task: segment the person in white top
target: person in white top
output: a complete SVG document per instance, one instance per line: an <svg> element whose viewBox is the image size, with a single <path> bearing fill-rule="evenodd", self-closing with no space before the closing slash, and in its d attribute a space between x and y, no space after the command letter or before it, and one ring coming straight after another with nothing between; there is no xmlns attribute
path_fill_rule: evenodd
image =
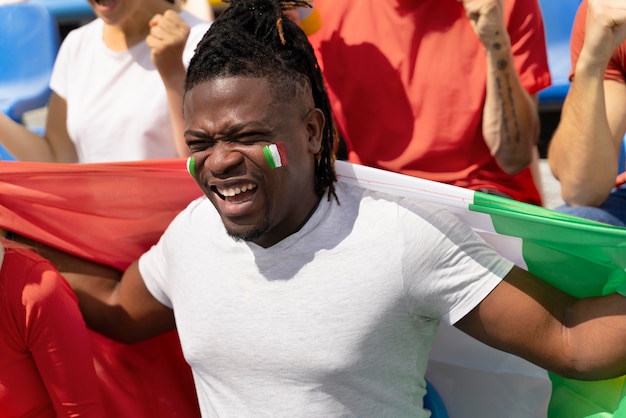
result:
<svg viewBox="0 0 626 418"><path fill-rule="evenodd" d="M196 45L211 24L181 9L176 3L164 0L88 0L98 18L91 22L70 32L61 45L50 82L52 93L48 106L45 133L42 137L4 115L0 115L0 141L17 160L72 163L140 160L183 156L187 153L183 138L182 99L186 68Z"/></svg>

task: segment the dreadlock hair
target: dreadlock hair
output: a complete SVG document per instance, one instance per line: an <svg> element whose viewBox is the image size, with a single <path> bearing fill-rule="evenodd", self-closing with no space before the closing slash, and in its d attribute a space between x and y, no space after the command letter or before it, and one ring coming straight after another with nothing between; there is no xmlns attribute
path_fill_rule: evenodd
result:
<svg viewBox="0 0 626 418"><path fill-rule="evenodd" d="M198 44L194 55L190 62L185 83L185 93L197 85L215 78L238 76L268 78L274 96L283 99L291 99L304 88L311 90L315 106L323 112L325 119L325 124L322 134L322 148L316 156L315 171L315 191L320 197L327 191L329 200L333 197L337 199L334 186L336 175L334 168L336 134L324 80L313 50L305 34L298 25L284 16L282 11L302 7L312 7L309 1L253 0L227 0L230 4L229 8L222 12Z"/></svg>

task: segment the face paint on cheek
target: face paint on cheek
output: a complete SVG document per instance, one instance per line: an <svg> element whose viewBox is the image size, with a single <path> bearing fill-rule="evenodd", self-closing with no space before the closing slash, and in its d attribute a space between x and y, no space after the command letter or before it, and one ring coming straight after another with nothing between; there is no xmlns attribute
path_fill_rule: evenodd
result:
<svg viewBox="0 0 626 418"><path fill-rule="evenodd" d="M186 164L187 170L190 175L194 178L196 177L195 162L195 158L193 157L188 157Z"/></svg>
<svg viewBox="0 0 626 418"><path fill-rule="evenodd" d="M267 145L263 147L263 151L267 162L271 169L282 167L287 165L287 157L286 148L283 142L278 142L273 144Z"/></svg>

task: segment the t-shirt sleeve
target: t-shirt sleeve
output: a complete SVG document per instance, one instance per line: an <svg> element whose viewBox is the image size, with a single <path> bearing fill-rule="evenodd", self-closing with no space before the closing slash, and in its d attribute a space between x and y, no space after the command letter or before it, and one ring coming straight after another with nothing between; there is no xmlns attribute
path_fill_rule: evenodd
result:
<svg viewBox="0 0 626 418"><path fill-rule="evenodd" d="M143 280L146 287L153 297L161 303L173 310L173 305L168 295L168 290L166 277L167 265L167 251L165 250L168 233L172 226L170 226L161 237L157 244L153 245L150 249L139 258L138 267Z"/></svg>
<svg viewBox="0 0 626 418"><path fill-rule="evenodd" d="M193 201L182 211L178 214L168 226L160 238L159 241L140 257L138 263L139 270L145 285L154 298L167 307L173 310L173 304L171 298L171 294L172 288L177 285L175 284L176 275L171 272L175 263L180 261L181 254L176 251L180 248L180 242L185 240L188 235L191 228L193 228L191 220L194 209L204 201L202 197Z"/></svg>
<svg viewBox="0 0 626 418"><path fill-rule="evenodd" d="M531 95L551 85L551 78L548 64L545 31L541 11L537 0L518 0L512 3L513 5L508 11L507 29L509 33L514 63L521 82L524 87Z"/></svg>
<svg viewBox="0 0 626 418"><path fill-rule="evenodd" d="M174 218L160 238L158 242L139 258L138 264L139 270L145 285L154 298L167 307L174 309L172 298L172 291L180 284L176 281L181 277L181 265L185 266L195 261L186 259L188 255L181 248L187 241L189 234L193 234L194 228L194 216L205 213L202 205L206 198L203 196L193 201Z"/></svg>
<svg viewBox="0 0 626 418"><path fill-rule="evenodd" d="M19 290L13 299L21 315L15 315L20 319L25 346L29 349L58 416L104 416L93 361L93 356L85 323L78 307L77 299L64 278L46 261L25 260L25 269L13 272L22 277L13 277L14 281L25 283Z"/></svg>
<svg viewBox="0 0 626 418"><path fill-rule="evenodd" d="M410 313L416 318L439 319L450 325L454 324L473 309L500 283L503 278L513 267L513 263L502 256L473 231L469 226L447 211L432 209L426 210L420 209L419 216L423 218L427 226L405 231L404 238L403 275ZM415 225L421 222L411 219L414 215L410 211L403 215L409 218L406 222L400 221L400 225Z"/></svg>

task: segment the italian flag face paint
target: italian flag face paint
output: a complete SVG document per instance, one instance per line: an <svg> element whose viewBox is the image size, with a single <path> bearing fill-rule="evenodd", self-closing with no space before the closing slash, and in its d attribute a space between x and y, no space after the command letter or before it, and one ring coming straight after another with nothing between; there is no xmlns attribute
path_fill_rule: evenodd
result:
<svg viewBox="0 0 626 418"><path fill-rule="evenodd" d="M195 178L196 174L195 169L195 158L193 157L188 157L186 164L187 170L191 176Z"/></svg>
<svg viewBox="0 0 626 418"><path fill-rule="evenodd" d="M268 145L263 147L263 151L266 159L271 169L273 169L287 165L287 159L286 150L285 146L283 142L276 142L278 143Z"/></svg>

